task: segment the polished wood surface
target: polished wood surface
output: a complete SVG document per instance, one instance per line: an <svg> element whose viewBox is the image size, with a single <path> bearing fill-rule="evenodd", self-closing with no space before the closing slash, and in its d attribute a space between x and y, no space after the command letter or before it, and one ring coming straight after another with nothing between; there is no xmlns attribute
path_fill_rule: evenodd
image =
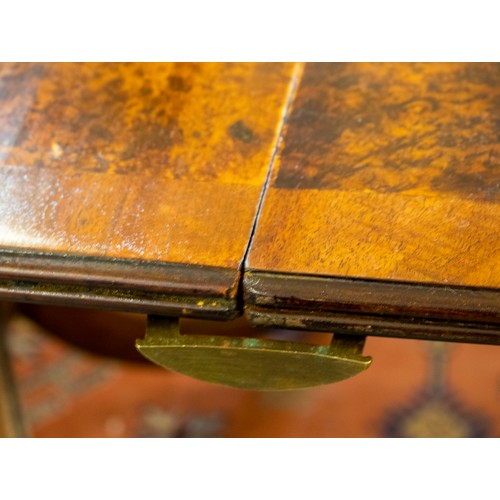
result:
<svg viewBox="0 0 500 500"><path fill-rule="evenodd" d="M0 68L0 286L3 295L18 300L65 301L65 296L71 303L190 314L191 310L236 314L236 289L243 258L296 71L295 64L204 64L135 63L131 64L3 64ZM149 297L130 296L138 289ZM24 289L12 284L12 280L22 280ZM190 296L182 304L177 296ZM110 297L109 288L118 290Z"/></svg>
<svg viewBox="0 0 500 500"><path fill-rule="evenodd" d="M307 325L296 316L288 322L278 317L280 308L317 312L388 315L406 317L405 322L431 320L491 322L498 338L500 318L500 164L499 160L500 64L451 63L425 64L306 64L286 125L246 265L246 296L251 314L259 306L261 323L272 322L270 307L276 314L276 322L304 328L320 327L324 318L310 318ZM370 333L368 320L358 332ZM422 293L412 293L412 285L423 287ZM473 300L470 290L481 290ZM471 311L472 302L480 306ZM464 335L474 338L470 330Z"/></svg>
<svg viewBox="0 0 500 500"><path fill-rule="evenodd" d="M267 191L248 266L253 269L472 286L500 287L500 191L499 134L500 64L367 64L307 65L287 125L279 157L274 167L272 186Z"/></svg>
<svg viewBox="0 0 500 500"><path fill-rule="evenodd" d="M0 297L16 301L94 307L207 319L232 319L245 310L255 324L330 331L340 324L346 333L383 334L497 343L500 338L500 169L498 160L500 77L499 64L215 64L3 64L0 71ZM251 243L246 263L241 262Z"/></svg>

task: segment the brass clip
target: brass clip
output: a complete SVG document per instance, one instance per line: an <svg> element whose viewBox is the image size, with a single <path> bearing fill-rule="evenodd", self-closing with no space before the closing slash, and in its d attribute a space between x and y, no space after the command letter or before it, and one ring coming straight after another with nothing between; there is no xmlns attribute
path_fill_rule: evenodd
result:
<svg viewBox="0 0 500 500"><path fill-rule="evenodd" d="M145 339L136 341L136 346L140 353L153 362L165 368L202 380L237 388L257 390L282 390L303 388L337 382L353 376L368 368L372 359L361 355L366 337L335 335L330 345L320 346L287 341L212 335L184 335L180 333L178 319L149 316Z"/></svg>

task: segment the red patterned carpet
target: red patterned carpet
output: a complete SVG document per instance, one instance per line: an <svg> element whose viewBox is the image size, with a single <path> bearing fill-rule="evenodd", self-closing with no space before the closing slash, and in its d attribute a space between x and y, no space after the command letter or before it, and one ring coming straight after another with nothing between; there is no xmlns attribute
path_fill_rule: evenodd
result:
<svg viewBox="0 0 500 500"><path fill-rule="evenodd" d="M30 436L43 437L399 437L500 437L500 347L368 338L364 352L374 358L373 366L361 375L338 384L307 390L277 393L259 393L232 389L201 382L151 366L112 361L85 353L52 337L24 318L18 316L10 323L8 335L25 423Z"/></svg>

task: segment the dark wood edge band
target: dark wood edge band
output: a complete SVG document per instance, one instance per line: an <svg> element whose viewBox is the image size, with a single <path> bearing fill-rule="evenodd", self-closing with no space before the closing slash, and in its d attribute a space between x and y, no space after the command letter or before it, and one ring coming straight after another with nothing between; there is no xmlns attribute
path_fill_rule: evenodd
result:
<svg viewBox="0 0 500 500"><path fill-rule="evenodd" d="M381 315L388 317L406 318L405 321L412 321L415 317L420 322L430 320L471 323L500 325L500 289L457 287L397 282L363 280L301 275L247 271L244 276L244 298L246 306L278 310L284 309L300 313L314 310L326 315L339 313L360 316Z"/></svg>
<svg viewBox="0 0 500 500"><path fill-rule="evenodd" d="M0 279L34 280L52 283L110 287L115 288L131 288L150 291L174 291L179 294L195 295L220 295L228 298L235 295L238 283L238 269L154 261L146 261L138 259L119 259L73 254L33 252L13 249L0 249Z"/></svg>
<svg viewBox="0 0 500 500"><path fill-rule="evenodd" d="M71 285L63 285L24 281L0 280L0 296L1 300L41 304L105 309L118 311L142 313L216 320L231 320L239 315L236 299L228 299L218 296L204 296L202 300L197 296L178 295L152 292L142 292L135 290L101 288Z"/></svg>
<svg viewBox="0 0 500 500"><path fill-rule="evenodd" d="M314 331L320 331L351 335L393 337L409 339L500 345L500 328L496 325L483 325L452 322L409 322L407 318L386 318L378 316L359 316L344 314L328 314L302 313L292 310L273 310L248 305L245 309L245 314L254 326L269 327Z"/></svg>

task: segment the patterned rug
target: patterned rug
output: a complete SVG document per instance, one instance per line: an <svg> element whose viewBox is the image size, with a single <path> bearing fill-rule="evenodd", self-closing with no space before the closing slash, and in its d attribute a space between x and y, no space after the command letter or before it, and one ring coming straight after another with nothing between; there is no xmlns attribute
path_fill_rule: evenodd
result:
<svg viewBox="0 0 500 500"><path fill-rule="evenodd" d="M354 378L334 385L299 391L267 393L237 390L197 381L181 375L169 373L154 366L113 361L88 354L56 339L23 317L16 317L9 324L8 338L26 427L30 436L39 437L500 437L500 347L375 338L368 338L364 352L374 358L372 368Z"/></svg>

